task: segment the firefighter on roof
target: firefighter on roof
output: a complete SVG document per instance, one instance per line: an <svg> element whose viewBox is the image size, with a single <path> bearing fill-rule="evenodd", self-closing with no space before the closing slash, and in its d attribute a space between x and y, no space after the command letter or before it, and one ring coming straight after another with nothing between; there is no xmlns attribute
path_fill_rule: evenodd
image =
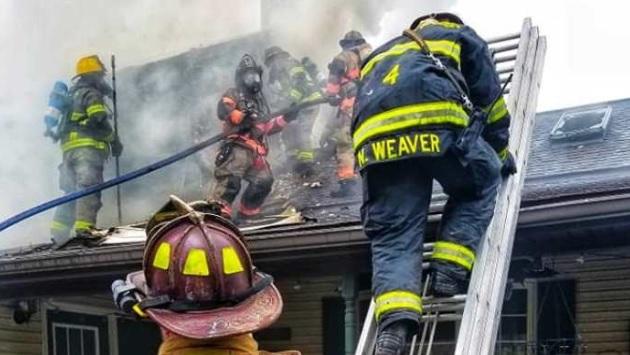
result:
<svg viewBox="0 0 630 355"><path fill-rule="evenodd" d="M68 93L68 111L63 114L57 130L56 136L60 139L64 162L59 166L60 174L60 187L64 192L69 193L103 182L103 171L104 165L110 154L117 157L122 153L122 145L115 137L110 120L110 115L104 99L112 96L112 89L105 79L106 69L97 55L79 58L76 67L76 82ZM68 239L74 229L77 236L85 235L89 230L95 227L98 212L102 205L100 192L60 206L55 212L51 228L53 241L60 246Z"/></svg>
<svg viewBox="0 0 630 355"><path fill-rule="evenodd" d="M349 195L355 182L354 162L350 132L350 124L355 99L361 64L372 50L359 31L350 31L339 42L342 52L337 55L329 65L329 77L325 93L331 98L331 104L339 106L336 117L329 121L321 140L320 145L336 144L337 174L340 189L332 193L333 197L341 197Z"/></svg>
<svg viewBox="0 0 630 355"><path fill-rule="evenodd" d="M373 52L363 65L352 127L353 147L363 180L364 200L361 213L364 229L371 242L373 269L373 288L378 331L376 355L400 354L409 338L417 329L422 312L421 288L423 240L434 179L438 181L449 198L444 210L432 257L431 291L434 296L449 296L466 292L469 275L475 262L476 250L492 218L500 177L514 172L514 163L508 150L510 116L500 92L500 82L486 43L455 15L443 13L419 18L412 24L410 33L396 37ZM471 142L464 154L455 152L454 145L473 117L473 106L483 113L485 125L480 137ZM461 94L456 86L463 88Z"/></svg>
<svg viewBox="0 0 630 355"><path fill-rule="evenodd" d="M265 64L269 71L269 81L268 85L275 98L275 106L282 108L297 104L322 98L321 92L306 68L286 51L277 46L272 46L265 51ZM300 111L296 121L289 124L280 134L293 172L300 176L308 176L312 174L314 155L311 134L314 122L319 112L319 107L315 106Z"/></svg>
<svg viewBox="0 0 630 355"><path fill-rule="evenodd" d="M268 152L265 136L280 132L295 116L291 115L268 118L270 112L269 107L261 91L262 85L262 69L251 56L246 54L242 58L235 72L236 87L228 90L218 102L218 118L223 121L226 139L220 149L215 162L215 182L209 199L222 204L224 216L232 216L231 206L240 191L242 180L246 180L249 184L242 196L238 210L238 219L245 219L250 218L258 214L265 199L271 190L274 179L269 164L266 159Z"/></svg>
<svg viewBox="0 0 630 355"><path fill-rule="evenodd" d="M298 351L271 353L259 350L252 333L268 327L276 321L282 312L283 302L271 276L256 270L238 228L227 220L213 213L214 207L204 201L189 205L172 196L171 201L153 216L146 226L147 238L143 260L143 270L129 274L126 281L118 280L112 284L114 301L121 310L154 320L160 327L163 341L159 349L159 355L260 355L267 354L300 355Z"/></svg>

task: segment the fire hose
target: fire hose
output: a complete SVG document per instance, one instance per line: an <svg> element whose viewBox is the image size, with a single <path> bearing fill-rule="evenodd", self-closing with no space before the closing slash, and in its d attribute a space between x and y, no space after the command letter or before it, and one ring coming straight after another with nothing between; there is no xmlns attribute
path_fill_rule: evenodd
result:
<svg viewBox="0 0 630 355"><path fill-rule="evenodd" d="M189 148L171 156L141 168L96 185L91 186L82 190L73 192L38 205L34 207L19 213L5 220L0 223L0 232L24 220L43 212L58 206L78 199L97 192L113 187L138 178L167 166L185 158L201 150L217 143L223 140L224 134L219 134L205 140ZM330 102L328 97L304 102L281 110L269 115L269 117L275 117L292 113L313 106Z"/></svg>

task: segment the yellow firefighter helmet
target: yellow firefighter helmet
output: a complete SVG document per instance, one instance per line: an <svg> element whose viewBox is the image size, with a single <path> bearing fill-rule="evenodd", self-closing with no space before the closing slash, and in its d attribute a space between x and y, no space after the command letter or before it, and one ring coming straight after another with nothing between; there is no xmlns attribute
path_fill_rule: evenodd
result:
<svg viewBox="0 0 630 355"><path fill-rule="evenodd" d="M76 76L80 76L85 74L94 73L103 73L106 71L104 66L100 59L97 55L92 55L90 56L83 57L79 59L76 65Z"/></svg>

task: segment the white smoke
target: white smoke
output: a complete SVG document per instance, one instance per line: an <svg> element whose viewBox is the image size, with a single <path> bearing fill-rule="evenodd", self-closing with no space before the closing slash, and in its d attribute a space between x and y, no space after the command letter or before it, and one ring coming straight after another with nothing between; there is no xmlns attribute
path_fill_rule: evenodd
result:
<svg viewBox="0 0 630 355"><path fill-rule="evenodd" d="M283 0L233 0L229 1L177 0L157 3L152 0L57 0L5 0L0 2L0 78L4 84L0 89L0 146L4 152L0 167L0 220L59 195L57 166L61 160L59 147L43 136L44 127L42 119L50 89L56 80L70 81L78 57L96 53L108 64L110 54L116 54L121 79L119 83L120 117L132 121L136 130L121 131L127 154L121 160L124 173L186 147L193 142L189 136L191 116L207 115L215 122L216 92L206 92L207 99L195 101L186 96L181 81L211 82L225 88L230 86L235 65L243 50L222 56L230 60L193 69L197 76L183 78L167 65L157 63L154 70L142 77L142 85L152 86L151 92L162 92L161 99L142 103L143 110L130 117L124 112L134 101L143 99L127 91L132 69L124 71L125 67L140 65L263 29L270 30L273 42L287 49L297 58L310 55L327 74L326 66L339 51L338 41L350 29L360 30L374 47L402 31L415 17L428 12L448 10L455 0L428 1L396 0L385 1ZM180 193L190 182L185 174L198 174L188 161L180 163L170 170L158 172L123 187L126 213L124 223L146 217L168 193ZM47 212L0 233L0 249L48 241L48 227L52 213ZM113 189L103 193L105 205L99 215L99 226L116 224ZM104 178L113 178L111 162ZM261 48L251 49L259 57ZM144 133L137 129L146 126Z"/></svg>
<svg viewBox="0 0 630 355"><path fill-rule="evenodd" d="M0 219L4 219L41 202L59 196L57 166L61 160L59 146L43 136L43 115L53 83L58 80L68 81L72 76L77 57L97 53L108 64L110 54L116 53L119 68L140 64L259 30L259 2L248 0L215 1L195 0L177 0L157 3L151 0L126 1L122 0L54 0L2 0L0 4L0 80L3 84L0 88L0 148L3 153L0 163ZM52 215L49 211L0 233L0 249L47 241L49 237L48 226ZM104 192L106 199L112 194L111 190ZM110 222L99 216L100 224ZM165 127L153 126L151 130L160 130ZM107 213L109 207L102 208Z"/></svg>

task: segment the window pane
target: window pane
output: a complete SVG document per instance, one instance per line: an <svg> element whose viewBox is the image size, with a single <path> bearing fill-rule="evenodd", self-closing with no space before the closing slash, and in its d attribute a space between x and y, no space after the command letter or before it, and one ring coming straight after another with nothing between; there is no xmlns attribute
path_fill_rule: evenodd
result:
<svg viewBox="0 0 630 355"><path fill-rule="evenodd" d="M512 344L498 344L496 354L499 355L526 355L527 353L527 345L523 343L516 343Z"/></svg>
<svg viewBox="0 0 630 355"><path fill-rule="evenodd" d="M527 324L526 317L507 317L503 316L500 327L500 341L516 341L520 340L525 341L527 338L526 334L527 330Z"/></svg>
<svg viewBox="0 0 630 355"><path fill-rule="evenodd" d="M538 311L539 317L537 321L538 329L538 343L540 347L539 351L550 349L555 354L565 353L571 350L575 341L575 326L573 323L575 316L575 280L557 280L559 281L541 282L538 286Z"/></svg>
<svg viewBox="0 0 630 355"><path fill-rule="evenodd" d="M81 330L79 329L72 329L72 328L68 330L69 338L69 354L76 355L80 355L81 353Z"/></svg>
<svg viewBox="0 0 630 355"><path fill-rule="evenodd" d="M450 355L454 354L455 350L455 344L453 343L434 343L432 347L431 355ZM425 346L425 350L426 352L426 348Z"/></svg>
<svg viewBox="0 0 630 355"><path fill-rule="evenodd" d="M55 347L54 351L56 352L52 355L69 355L67 345L68 337L66 328L58 327L54 327Z"/></svg>
<svg viewBox="0 0 630 355"><path fill-rule="evenodd" d="M96 344L96 339L95 332L91 330L83 330L83 355L97 355Z"/></svg>
<svg viewBox="0 0 630 355"><path fill-rule="evenodd" d="M513 314L527 314L527 290L523 289L512 289L512 291L509 299L506 299L503 306L502 314L506 315Z"/></svg>

